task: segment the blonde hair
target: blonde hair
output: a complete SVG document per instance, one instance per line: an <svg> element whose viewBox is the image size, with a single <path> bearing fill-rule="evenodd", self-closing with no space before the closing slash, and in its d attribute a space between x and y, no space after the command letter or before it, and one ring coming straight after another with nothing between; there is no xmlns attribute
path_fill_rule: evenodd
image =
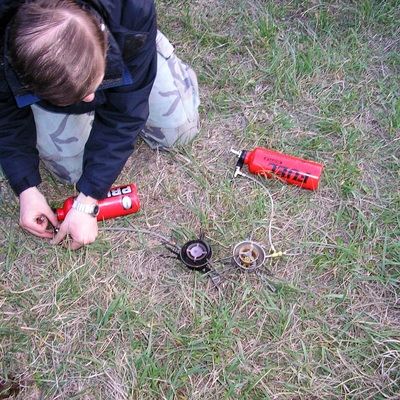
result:
<svg viewBox="0 0 400 400"><path fill-rule="evenodd" d="M98 82L105 70L107 43L107 35L105 27L96 15L71 0L37 0L27 2L19 8L11 27L10 38L11 63L24 85L31 91L42 98L58 106L67 106L78 102L97 89Z"/></svg>

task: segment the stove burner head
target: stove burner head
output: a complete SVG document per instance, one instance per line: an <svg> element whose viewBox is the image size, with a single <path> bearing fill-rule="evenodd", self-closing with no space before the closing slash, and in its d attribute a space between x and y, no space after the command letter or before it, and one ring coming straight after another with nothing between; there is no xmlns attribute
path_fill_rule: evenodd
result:
<svg viewBox="0 0 400 400"><path fill-rule="evenodd" d="M188 268L196 270L205 271L203 272L210 270L207 266L208 262L212 255L212 249L208 243L200 239L197 239L186 242L182 247L180 251L180 259Z"/></svg>
<svg viewBox="0 0 400 400"><path fill-rule="evenodd" d="M233 259L236 264L243 269L248 270L253 270L258 268L263 264L265 259L265 255L264 251L260 245L254 242L250 241L243 241L236 245L233 251Z"/></svg>

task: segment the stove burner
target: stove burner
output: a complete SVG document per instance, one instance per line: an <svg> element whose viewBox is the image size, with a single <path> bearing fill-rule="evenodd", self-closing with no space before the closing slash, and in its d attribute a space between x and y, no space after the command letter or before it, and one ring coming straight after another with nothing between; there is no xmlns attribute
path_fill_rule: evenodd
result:
<svg viewBox="0 0 400 400"><path fill-rule="evenodd" d="M186 242L182 247L179 255L181 260L187 267L191 269L205 271L203 272L210 270L207 266L208 262L212 255L212 249L208 243L200 239L197 239Z"/></svg>
<svg viewBox="0 0 400 400"><path fill-rule="evenodd" d="M265 259L265 255L264 251L260 245L252 241L243 241L236 245L233 251L233 259L236 264L240 267L246 270L251 270L256 269L263 264Z"/></svg>

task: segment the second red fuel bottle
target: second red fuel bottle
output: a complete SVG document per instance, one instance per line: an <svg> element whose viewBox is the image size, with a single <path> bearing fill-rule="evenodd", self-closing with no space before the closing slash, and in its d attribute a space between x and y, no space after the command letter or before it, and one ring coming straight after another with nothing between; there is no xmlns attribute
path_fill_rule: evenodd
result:
<svg viewBox="0 0 400 400"><path fill-rule="evenodd" d="M266 176L267 178L276 177L285 181L290 184L311 190L317 190L323 166L322 164L288 155L264 148L259 147L251 151L242 151L230 150L239 157L236 167L237 172L246 164L250 173Z"/></svg>

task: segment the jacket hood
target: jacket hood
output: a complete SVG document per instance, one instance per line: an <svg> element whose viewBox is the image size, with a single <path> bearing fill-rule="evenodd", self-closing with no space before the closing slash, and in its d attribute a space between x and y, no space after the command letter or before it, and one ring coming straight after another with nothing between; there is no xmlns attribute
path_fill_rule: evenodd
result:
<svg viewBox="0 0 400 400"><path fill-rule="evenodd" d="M20 5L21 5L27 0L0 0L0 34L2 35L9 21Z"/></svg>
<svg viewBox="0 0 400 400"><path fill-rule="evenodd" d="M27 0L0 0L0 14L1 16L9 12L10 11L14 10L17 8Z"/></svg>

